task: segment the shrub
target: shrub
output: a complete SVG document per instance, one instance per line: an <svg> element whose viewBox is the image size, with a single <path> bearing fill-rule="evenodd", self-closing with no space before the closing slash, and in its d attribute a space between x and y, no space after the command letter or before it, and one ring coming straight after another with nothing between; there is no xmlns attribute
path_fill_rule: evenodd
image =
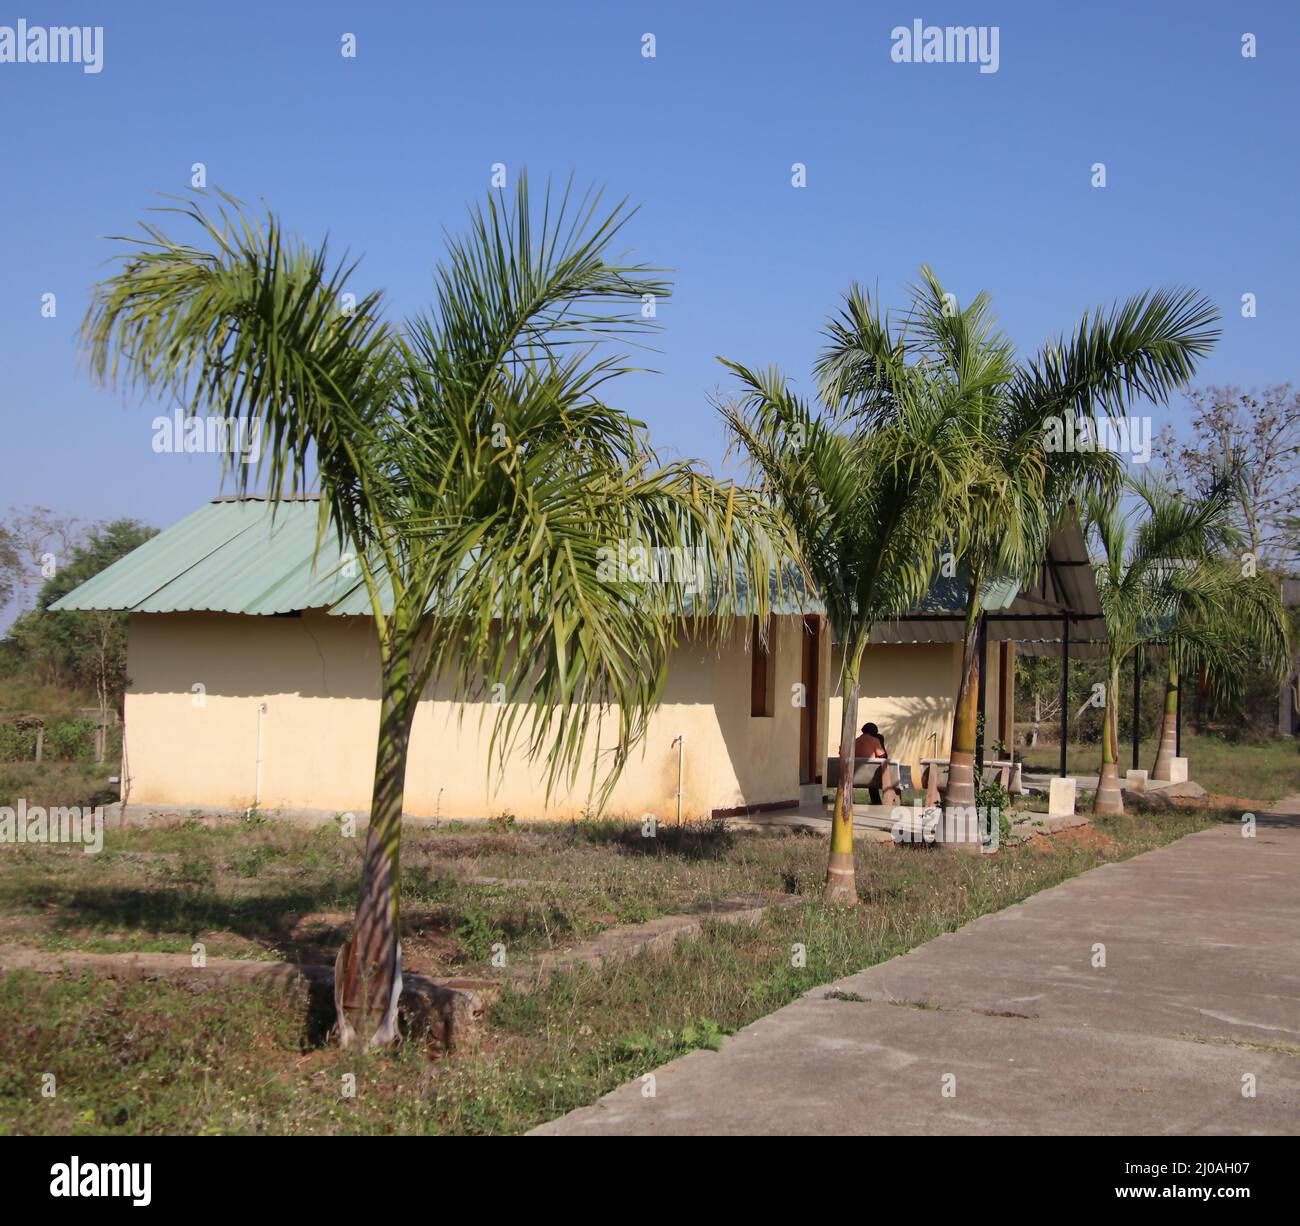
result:
<svg viewBox="0 0 1300 1226"><path fill-rule="evenodd" d="M94 733L97 726L95 719L71 718L52 722L46 725L43 755L57 760L72 761L88 760L94 756Z"/></svg>
<svg viewBox="0 0 1300 1226"><path fill-rule="evenodd" d="M13 724L0 724L0 761L12 762L21 761L30 761L34 758L36 734L35 728L18 726Z"/></svg>

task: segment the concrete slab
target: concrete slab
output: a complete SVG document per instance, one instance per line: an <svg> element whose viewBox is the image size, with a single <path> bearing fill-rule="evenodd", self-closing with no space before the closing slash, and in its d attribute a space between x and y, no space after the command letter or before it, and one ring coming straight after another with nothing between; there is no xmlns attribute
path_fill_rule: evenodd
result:
<svg viewBox="0 0 1300 1226"><path fill-rule="evenodd" d="M1123 863L1103 866L897 958L811 992L725 1041L720 1052L699 1051L655 1070L653 1086L638 1080L534 1132L545 1135L906 1134L1297 1134L1300 1130L1300 825L1300 795L1259 821L1256 838L1245 838L1237 825L1217 827ZM1254 1097L1242 1095L1245 1078L1253 1078Z"/></svg>
<svg viewBox="0 0 1300 1226"><path fill-rule="evenodd" d="M790 829L801 829L828 835L832 824L831 810L823 804L809 804L793 809L753 813L745 818L725 818L728 827L735 830ZM856 804L854 808L854 838L878 841L892 841L893 820L891 807Z"/></svg>

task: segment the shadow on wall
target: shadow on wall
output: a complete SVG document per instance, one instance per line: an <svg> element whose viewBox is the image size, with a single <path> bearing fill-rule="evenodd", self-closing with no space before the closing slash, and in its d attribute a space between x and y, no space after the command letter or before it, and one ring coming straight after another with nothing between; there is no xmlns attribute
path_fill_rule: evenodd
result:
<svg viewBox="0 0 1300 1226"><path fill-rule="evenodd" d="M651 814L662 824L676 821L680 746L674 743L679 733L685 735L682 782L684 819L704 816L699 798L706 795L711 782L715 753L706 748L717 740L711 696L720 647L696 639L680 644L673 652L661 701L644 735L630 752L618 785L602 808L598 802L605 769L617 743L617 713L608 710L598 734L594 715L588 745L599 746L599 772L593 786L589 760L585 760L570 788L560 784L548 800L538 790L544 769L541 755L530 765L526 760L526 731L520 735L504 771L477 759L471 767L477 794L488 809L524 805L512 775L522 770L535 783L528 803L530 816L577 816L590 810L602 816L640 820ZM428 710L428 700L447 702L445 687L430 687L423 697L434 735L466 736L474 746L486 746L492 730L492 708L484 704ZM414 754L408 766L408 788L426 772L429 776L428 790L436 787L439 765Z"/></svg>
<svg viewBox="0 0 1300 1226"><path fill-rule="evenodd" d="M869 721L879 726L891 757L912 765L915 772L919 772L921 759L925 757L946 757L948 753L954 704L952 699L936 696L883 697L865 694L860 699L856 728ZM842 699L838 695L831 700L830 722L837 738L828 747L828 756L838 754L838 740Z"/></svg>
<svg viewBox="0 0 1300 1226"><path fill-rule="evenodd" d="M324 697L377 699L379 694L378 644L368 617L332 617L316 611L297 616L251 616L198 612L171 614L136 614L131 617L129 644L129 694L193 694L196 683L209 696L259 698L289 693L308 698Z"/></svg>
<svg viewBox="0 0 1300 1226"><path fill-rule="evenodd" d="M129 715L141 799L157 804L174 797L212 805L245 804L256 794L268 806L353 810L368 803L378 723L379 669L377 645L369 618L342 618L311 611L299 617L255 617L210 613L143 615L131 619ZM753 715L754 680L746 619L720 643L688 639L674 653L660 706L608 800L606 812L673 820L676 816L680 733L685 735L682 817L705 818L712 809L797 801L800 794L800 708L791 701L802 675L802 618L782 616L774 628L775 650L770 661L768 714ZM579 816L591 803L589 763L543 802L543 765L526 761L519 743L503 773L487 756L493 709L488 703L451 704L451 684L436 681L426 688L417 713L407 774L407 803L411 813L486 815L507 811L530 815ZM946 649L873 647L871 677L881 691L933 690L894 697L864 693L861 718L880 722L892 750L915 762L925 750L924 735L936 727L947 738L949 654ZM828 728L838 729L838 704L821 697L817 721L819 742ZM606 718L600 746L606 752L617 733L617 720ZM196 748L183 761L165 747L175 740ZM818 693L824 695L834 676L824 664ZM202 704L190 702L197 684L206 697Z"/></svg>
<svg viewBox="0 0 1300 1226"><path fill-rule="evenodd" d="M253 617L212 613L141 615L131 620L129 720L137 743L137 771L152 800L183 794L211 804L248 803L259 787L266 805L354 809L368 800L378 722L379 666L377 646L369 618L338 618L310 611L299 617ZM661 702L646 735L634 749L606 811L671 820L676 817L679 748L673 743L679 732L686 736L683 816L707 816L716 782L763 773L769 754L739 757L751 740L743 727L721 729L713 698L725 688L748 720L749 667L739 639L722 645L692 639L679 646L672 659ZM407 776L407 803L412 812L581 814L592 801L589 764L543 803L543 764L527 762L520 742L503 773L487 752L495 708L485 702L452 704L452 685L434 680L425 690L417 712ZM178 738L205 749L182 762L164 752L165 742ZM611 712L600 730L601 753L611 750L619 727Z"/></svg>
<svg viewBox="0 0 1300 1226"><path fill-rule="evenodd" d="M712 808L724 809L799 801L800 709L792 703L794 687L801 677L802 617L782 616L775 619L770 645L767 715L753 715L752 657L747 623L742 620L713 665L710 701L722 743L713 750L717 757L709 763L708 797Z"/></svg>

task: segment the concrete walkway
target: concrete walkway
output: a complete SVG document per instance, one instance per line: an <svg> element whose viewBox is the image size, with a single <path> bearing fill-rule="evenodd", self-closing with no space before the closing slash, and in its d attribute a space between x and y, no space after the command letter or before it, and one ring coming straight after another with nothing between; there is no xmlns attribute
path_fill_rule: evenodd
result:
<svg viewBox="0 0 1300 1226"><path fill-rule="evenodd" d="M896 1134L1300 1134L1300 795L1260 819L1256 838L1245 838L1238 826L1220 826L1125 862L1105 865L876 967L813 991L727 1040L720 1052L698 1051L655 1070L653 1087L639 1080L534 1131L539 1135ZM1093 965L1104 945L1105 966Z"/></svg>

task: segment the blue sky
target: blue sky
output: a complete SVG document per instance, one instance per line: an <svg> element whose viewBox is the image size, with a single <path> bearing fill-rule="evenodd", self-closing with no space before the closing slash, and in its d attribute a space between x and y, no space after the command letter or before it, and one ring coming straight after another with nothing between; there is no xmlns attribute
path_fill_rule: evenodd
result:
<svg viewBox="0 0 1300 1226"><path fill-rule="evenodd" d="M159 192L184 191L194 162L206 163L209 184L272 206L293 230L363 256L359 285L384 288L397 316L425 303L444 227L459 228L468 202L487 191L491 165L600 183L643 206L627 233L639 256L674 269L675 299L661 310L660 374L633 376L612 396L645 419L663 450L718 463L724 446L708 394L726 384L715 355L783 366L807 390L820 327L852 279L863 280L895 304L922 261L932 264L960 299L987 288L1010 335L1026 350L1070 324L1084 308L1160 284L1194 285L1225 311L1224 336L1198 381L1263 384L1296 378L1298 10L1293 3L708 3L222 3L118 3L26 3L0 11L1 24L103 24L103 71L88 75L75 65L0 64L0 108L6 132L0 205L0 394L5 420L4 506L38 504L93 520L128 514L162 527L218 491L214 459L153 452L152 407L95 389L77 362L77 326L110 247L102 236L130 231ZM893 63L890 31L919 17L930 25L997 25L1000 66ZM1258 318L1240 318L1242 293L1257 294ZM807 188L791 188L791 163L807 165ZM1258 58L1241 57L1242 33L1258 36ZM1107 164L1107 188L1089 184L1096 161ZM339 54L344 33L357 35L356 59ZM41 317L45 293L57 294L57 317ZM656 58L641 56L645 32L656 35Z"/></svg>

